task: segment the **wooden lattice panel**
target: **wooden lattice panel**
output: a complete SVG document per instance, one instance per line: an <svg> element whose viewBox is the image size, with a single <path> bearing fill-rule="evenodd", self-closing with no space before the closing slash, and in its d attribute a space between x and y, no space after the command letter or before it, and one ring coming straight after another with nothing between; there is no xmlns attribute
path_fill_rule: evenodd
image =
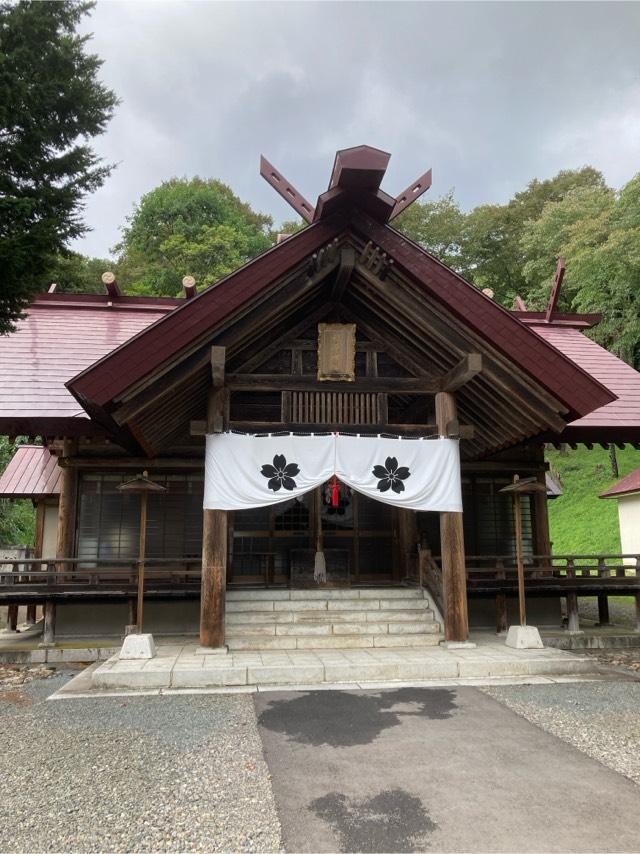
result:
<svg viewBox="0 0 640 854"><path fill-rule="evenodd" d="M382 406L381 395L377 393L355 392L295 392L291 392L291 421L295 423L325 424L382 424Z"/></svg>

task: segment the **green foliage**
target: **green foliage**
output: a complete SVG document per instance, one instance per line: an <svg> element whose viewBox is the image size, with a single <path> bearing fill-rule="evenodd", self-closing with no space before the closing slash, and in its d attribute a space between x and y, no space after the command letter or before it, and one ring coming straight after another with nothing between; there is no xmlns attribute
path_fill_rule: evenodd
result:
<svg viewBox="0 0 640 854"><path fill-rule="evenodd" d="M393 221L393 226L415 241L426 250L454 269L462 272L466 266L463 254L465 235L466 218L453 196L453 190L435 201L426 201L422 203L415 203L408 208Z"/></svg>
<svg viewBox="0 0 640 854"><path fill-rule="evenodd" d="M40 290L46 290L49 284L56 282L58 292L77 293L94 293L103 294L105 290L101 278L102 273L113 268L113 262L109 260L96 258L90 258L77 253L71 253L66 256L58 255L55 265L48 271L48 281L44 281Z"/></svg>
<svg viewBox="0 0 640 854"><path fill-rule="evenodd" d="M253 211L250 206L235 196L229 187L216 180L196 178L172 178L142 197L123 232L123 240L116 249L119 254L117 273L119 282L129 293L150 293L173 296L180 294L182 278L188 274L194 276L200 288L209 286L270 247L273 242L271 218Z"/></svg>
<svg viewBox="0 0 640 854"><path fill-rule="evenodd" d="M640 466L640 452L627 445L624 450L617 450L619 478L612 475L608 450L597 447L590 451L581 445L575 450L568 450L564 453L554 450L547 451L546 458L551 467L551 473L560 480L564 495L549 501L549 517L553 549L556 554L613 554L620 553L620 542L617 503L614 499L599 499L598 495L622 478Z"/></svg>
<svg viewBox="0 0 640 854"><path fill-rule="evenodd" d="M570 312L603 313L602 322L590 333L598 342L636 367L640 366L640 175L636 176L618 193L606 186L602 174L590 166L577 170L564 170L546 181L534 180L505 205L480 205L467 214L461 211L451 192L435 202L416 203L397 219L397 228L479 287L493 289L496 300L510 309L517 295L521 295L530 310L543 310L548 303L558 257L565 257L567 268L558 309Z"/></svg>
<svg viewBox="0 0 640 854"><path fill-rule="evenodd" d="M30 500L20 500L0 499L0 544L5 546L24 545L33 545L35 536L35 511ZM14 444L4 437L0 437L0 472L4 471L11 459L17 446L26 440L20 439Z"/></svg>
<svg viewBox="0 0 640 854"><path fill-rule="evenodd" d="M277 233L292 235L308 227L308 223L300 218L298 219L283 221L277 231Z"/></svg>
<svg viewBox="0 0 640 854"><path fill-rule="evenodd" d="M117 103L116 95L98 81L100 59L86 50L89 37L76 35L76 27L94 4L75 0L58 0L44 3L24 0L18 3L0 1L0 333L7 332L55 263L56 256L67 252L67 242L84 234L87 228L80 218L85 195L101 186L113 167L103 164L87 143L91 138L103 133Z"/></svg>

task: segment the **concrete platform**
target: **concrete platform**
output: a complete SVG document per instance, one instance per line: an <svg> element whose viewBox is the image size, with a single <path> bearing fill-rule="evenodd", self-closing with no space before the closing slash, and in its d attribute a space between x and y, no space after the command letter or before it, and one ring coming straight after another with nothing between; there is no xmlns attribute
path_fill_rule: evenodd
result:
<svg viewBox="0 0 640 854"><path fill-rule="evenodd" d="M124 661L115 656L95 667L91 674L91 689L122 690L194 689L265 686L310 686L381 683L470 678L543 676L594 673L597 669L593 659L555 649L527 650L510 649L494 638L474 638L478 646L472 649L445 649L440 647L389 649L321 649L274 651L270 650L232 651L226 656L197 654L197 644L158 644L156 658L145 661Z"/></svg>

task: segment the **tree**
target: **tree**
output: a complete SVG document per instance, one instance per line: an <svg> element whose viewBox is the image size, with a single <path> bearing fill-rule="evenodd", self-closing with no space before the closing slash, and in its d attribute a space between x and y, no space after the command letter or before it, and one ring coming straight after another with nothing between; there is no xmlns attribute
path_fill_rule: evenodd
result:
<svg viewBox="0 0 640 854"><path fill-rule="evenodd" d="M486 205L475 208L467 218L465 240L463 252L469 263L469 275L478 286L491 288L499 301L508 306L512 305L517 293L527 298L529 288L523 270L529 258L523 250L522 239L529 223L539 218L546 204L561 201L568 193L581 188L598 190L606 187L602 174L589 165L578 170L563 170L552 178L542 181L535 179L530 182L525 190L519 192L505 205Z"/></svg>
<svg viewBox="0 0 640 854"><path fill-rule="evenodd" d="M113 268L113 262L109 260L84 256L78 253L71 253L58 256L53 267L48 270L46 278L42 280L40 290L46 290L50 284L56 283L58 292L87 293L94 293L103 294L105 289L101 279L102 273Z"/></svg>
<svg viewBox="0 0 640 854"><path fill-rule="evenodd" d="M66 253L69 241L84 234L88 230L81 217L83 198L104 182L112 167L106 165L95 155L88 142L93 137L103 133L117 103L116 95L98 81L101 59L85 50L89 36L79 36L75 29L94 3L63 0L47 3L24 0L18 3L0 1L0 333L9 331L57 256Z"/></svg>
<svg viewBox="0 0 640 854"><path fill-rule="evenodd" d="M255 212L235 195L229 187L217 180L196 178L173 178L146 194L137 205L124 230L122 242L115 248L119 255L117 272L119 281L128 292L175 296L180 292L182 278L188 274L195 277L200 287L208 287L273 245L272 218Z"/></svg>
<svg viewBox="0 0 640 854"><path fill-rule="evenodd" d="M10 546L21 545L32 545L35 537L35 512L31 501L24 500L0 499L0 545ZM18 446L24 442L24 438L18 439L15 444L5 437L0 437L0 473L5 470Z"/></svg>
<svg viewBox="0 0 640 854"><path fill-rule="evenodd" d="M453 189L435 201L415 202L393 222L393 226L449 266L459 272L464 272L467 265L463 250L465 235L466 217L453 197Z"/></svg>
<svg viewBox="0 0 640 854"><path fill-rule="evenodd" d="M548 302L558 257L564 257L568 263L567 272L561 293L560 309L571 310L576 292L582 286L573 261L586 247L598 245L607 239L610 227L610 218L615 202L615 192L607 187L592 188L582 187L571 191L561 200L547 203L538 219L529 221L521 239L522 256L527 259L523 267L524 278L526 283L523 287L528 308L542 310Z"/></svg>

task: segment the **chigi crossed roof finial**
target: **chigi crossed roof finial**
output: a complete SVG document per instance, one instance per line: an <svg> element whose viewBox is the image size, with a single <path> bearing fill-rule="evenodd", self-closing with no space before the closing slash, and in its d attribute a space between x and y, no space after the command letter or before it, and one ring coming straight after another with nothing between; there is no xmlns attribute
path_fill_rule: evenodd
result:
<svg viewBox="0 0 640 854"><path fill-rule="evenodd" d="M430 169L409 185L404 191L394 198L379 187L385 174L391 155L379 149L364 145L337 151L328 189L319 196L315 207L262 155L260 162L260 173L265 179L292 207L299 215L309 223L315 222L346 206L358 206L380 222L387 223L403 211L431 187L433 171Z"/></svg>

